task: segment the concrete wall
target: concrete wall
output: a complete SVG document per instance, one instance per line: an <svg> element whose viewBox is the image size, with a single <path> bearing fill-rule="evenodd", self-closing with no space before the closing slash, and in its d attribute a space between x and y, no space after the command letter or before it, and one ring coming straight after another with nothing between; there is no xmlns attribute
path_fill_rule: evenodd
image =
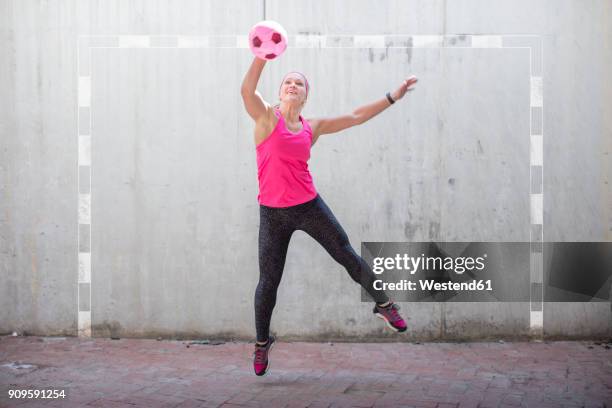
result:
<svg viewBox="0 0 612 408"><path fill-rule="evenodd" d="M137 49L99 48L90 50L91 109L78 110L78 35L243 35L263 17L281 22L291 34L341 35L530 34L540 37L543 55L544 203L544 241L610 241L612 237L612 196L610 192L612 129L612 88L606 77L612 63L610 1L336 1L181 1L0 1L0 331L48 335L77 335L80 310L91 310L92 335L254 338L253 295L258 276L257 252L258 218L256 165L251 122L241 104L239 85L252 57L248 50L234 47L199 49ZM313 149L310 165L316 187L345 228L357 252L362 241L530 241L529 131L530 58L525 49L445 49L291 48L278 60L267 64L259 88L267 99L274 102L282 73L295 68L307 73L312 89L304 117L345 113L382 95L412 73L420 78L415 90L390 109L360 127L322 137ZM360 291L341 266L304 232L293 234L271 328L286 339L381 338L381 323L372 317L370 304L360 302ZM411 329L407 338L471 339L526 336L530 326L529 303L403 303L402 307ZM612 334L610 302L544 303L544 334L563 337L604 336ZM79 174L79 119L91 115L91 184L87 174ZM78 252L91 252L91 283L79 285ZM79 192L91 193L91 225L79 225Z"/></svg>

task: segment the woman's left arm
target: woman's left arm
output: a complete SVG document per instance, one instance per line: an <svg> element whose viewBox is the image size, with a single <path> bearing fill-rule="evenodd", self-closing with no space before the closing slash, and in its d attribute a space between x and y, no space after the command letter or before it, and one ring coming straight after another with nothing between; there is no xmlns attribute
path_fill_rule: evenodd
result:
<svg viewBox="0 0 612 408"><path fill-rule="evenodd" d="M313 144L320 135L338 132L347 128L361 124L367 121L389 107L391 103L386 96L385 97L366 105L361 106L355 110L351 114L328 118L311 119L310 121L313 133ZM407 91L411 91L415 88L411 88L417 81L416 77L412 76L403 81L401 85L394 91L389 94L394 102L399 100L405 95Z"/></svg>

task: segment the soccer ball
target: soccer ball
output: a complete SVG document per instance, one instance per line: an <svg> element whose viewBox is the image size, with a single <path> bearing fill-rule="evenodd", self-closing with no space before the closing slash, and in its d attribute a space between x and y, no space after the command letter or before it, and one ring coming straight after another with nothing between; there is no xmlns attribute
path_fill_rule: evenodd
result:
<svg viewBox="0 0 612 408"><path fill-rule="evenodd" d="M254 55L261 59L270 60L274 59L283 53L287 46L287 34L284 28L279 23L269 20L262 21L253 26L249 33L249 46Z"/></svg>

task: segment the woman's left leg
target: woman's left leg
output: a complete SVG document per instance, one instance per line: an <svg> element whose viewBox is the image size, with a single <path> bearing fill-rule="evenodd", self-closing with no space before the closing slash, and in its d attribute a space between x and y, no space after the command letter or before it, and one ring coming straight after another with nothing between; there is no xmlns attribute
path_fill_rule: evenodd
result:
<svg viewBox="0 0 612 408"><path fill-rule="evenodd" d="M390 301L384 291L375 290L372 283L377 279L369 265L355 252L350 243L346 233L332 212L320 196L318 196L314 204L305 215L297 229L305 232L319 242L336 261L345 267L350 276L355 282L359 283L376 302L381 304Z"/></svg>

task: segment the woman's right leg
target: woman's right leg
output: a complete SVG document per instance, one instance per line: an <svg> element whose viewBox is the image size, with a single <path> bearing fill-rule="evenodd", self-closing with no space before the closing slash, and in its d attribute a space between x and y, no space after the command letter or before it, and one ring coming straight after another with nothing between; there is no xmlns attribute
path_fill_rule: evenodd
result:
<svg viewBox="0 0 612 408"><path fill-rule="evenodd" d="M344 267L354 281L360 284L365 290L378 304L387 303L390 299L384 291L374 289L373 282L378 279L364 259L355 252L345 231L331 210L320 195L319 195L304 220L298 227L320 243L333 259Z"/></svg>
<svg viewBox="0 0 612 408"><path fill-rule="evenodd" d="M283 212L272 208L260 206L259 249L259 265L260 275L255 294L255 318L257 337L258 342L263 343L268 340L271 317L276 302L277 290L281 280L290 239L294 230L291 226Z"/></svg>

